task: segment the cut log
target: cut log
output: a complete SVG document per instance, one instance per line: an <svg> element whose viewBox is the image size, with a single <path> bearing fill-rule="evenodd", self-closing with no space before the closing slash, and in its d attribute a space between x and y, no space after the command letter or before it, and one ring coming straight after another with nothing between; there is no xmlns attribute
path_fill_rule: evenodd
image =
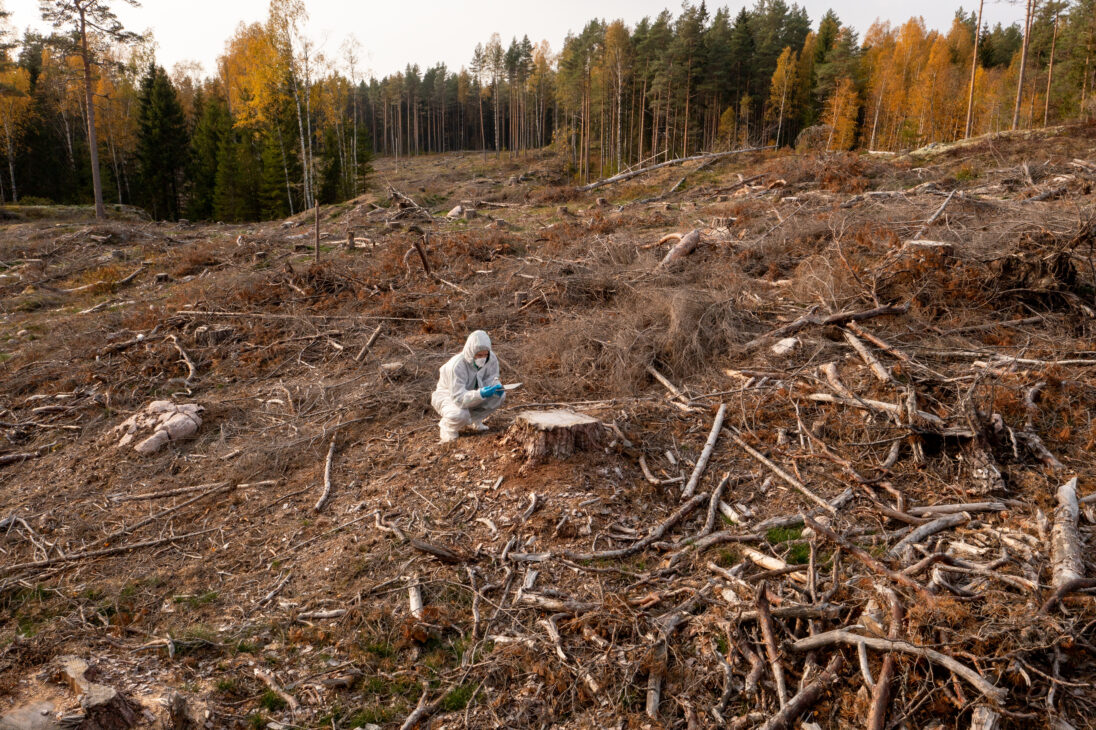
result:
<svg viewBox="0 0 1096 730"><path fill-rule="evenodd" d="M1051 541L1052 555L1053 586L1058 589L1071 582L1084 578L1085 566L1082 555L1080 534L1078 530L1079 508L1076 490L1078 481L1075 477L1058 489L1057 496L1058 505L1055 512Z"/></svg>
<svg viewBox="0 0 1096 730"><path fill-rule="evenodd" d="M569 457L576 451L597 449L603 445L607 432L605 425L591 416L564 409L544 411L528 411L518 416L504 442L518 444L525 453L525 467L542 463L550 458L561 459Z"/></svg>
<svg viewBox="0 0 1096 730"><path fill-rule="evenodd" d="M669 251L659 264L658 268L663 268L679 258L682 258L692 253L699 244L701 239L699 230L695 229L682 237L680 241Z"/></svg>

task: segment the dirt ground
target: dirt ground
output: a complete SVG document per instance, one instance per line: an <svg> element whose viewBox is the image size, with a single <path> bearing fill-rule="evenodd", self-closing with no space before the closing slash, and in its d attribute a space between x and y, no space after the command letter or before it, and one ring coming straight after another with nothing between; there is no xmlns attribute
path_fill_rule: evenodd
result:
<svg viewBox="0 0 1096 730"><path fill-rule="evenodd" d="M1096 126L990 138L895 158L767 151L673 166L582 194L566 183L565 162L547 153L500 159L467 153L376 162L369 195L322 211L318 263L311 212L268 225L154 224L124 210L105 222L5 208L0 233L0 714L41 701L75 717L81 703L52 677L57 658L76 654L139 707L141 727L606 728L864 726L881 707L885 727L965 727L989 713L1004 727L1096 727L1096 606L1092 593L1096 476L1096 321ZM506 382L522 382L484 432L441 445L430 399L439 368L476 328L491 333ZM599 447L542 463L527 462L515 420L524 410L557 406L593 415L606 425ZM120 445L119 424L159 400L202 406L199 431L146 456ZM660 238L697 229L701 243L691 255L660 265L675 241ZM1064 586L1070 534L1080 541L1080 579ZM691 497L682 493L712 432L717 440ZM1059 507L1059 487L1076 477L1077 517ZM893 643L860 652L834 629Z"/></svg>

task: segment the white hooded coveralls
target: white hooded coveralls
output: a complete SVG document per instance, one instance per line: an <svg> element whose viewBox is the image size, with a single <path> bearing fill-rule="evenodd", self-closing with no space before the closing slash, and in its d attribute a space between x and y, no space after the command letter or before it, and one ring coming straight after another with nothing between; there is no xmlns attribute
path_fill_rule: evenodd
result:
<svg viewBox="0 0 1096 730"><path fill-rule="evenodd" d="M441 439L445 441L455 438L462 427L472 425L481 426L483 419L502 405L505 399L505 393L484 399L479 393L480 389L500 383L498 361L491 348L491 340L485 331L477 330L469 335L461 353L454 356L440 368L439 380L431 401L432 406L441 418L440 425ZM483 368L477 368L474 362L475 353L485 350L489 352L487 361Z"/></svg>

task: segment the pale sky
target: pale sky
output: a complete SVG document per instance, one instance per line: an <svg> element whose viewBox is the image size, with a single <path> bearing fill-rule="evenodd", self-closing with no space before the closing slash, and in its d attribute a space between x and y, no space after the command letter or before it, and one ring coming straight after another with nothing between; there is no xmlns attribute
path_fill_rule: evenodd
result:
<svg viewBox="0 0 1096 730"><path fill-rule="evenodd" d="M535 43L547 38L554 52L559 50L568 31L578 32L591 18L622 19L630 25L667 7L677 16L681 6L679 0L553 0L533 2L509 0L404 0L400 1L306 0L310 15L309 32L327 55L341 57L340 46L352 34L362 45L359 73L381 77L403 69L409 63L418 63L421 69L442 61L453 71L469 64L476 42L484 42L496 31L507 45L512 37L527 35ZM157 61L169 70L178 62L197 61L207 75L216 72L216 59L239 23L264 20L269 0L145 0L139 9L118 2L116 10L128 29L140 32L151 28L158 44ZM899 25L915 13L920 14L929 28L947 29L958 6L953 0L923 0L909 3L890 0L797 0L808 11L813 25L830 6L845 24L851 25L862 35L877 17ZM43 28L36 0L0 0L0 5L12 13L11 21L19 32L29 26ZM1023 8L1019 0L986 0L985 22L1009 24L1022 18ZM744 3L740 0L726 3L734 15ZM965 0L964 8L976 9L978 0ZM722 3L708 2L709 11Z"/></svg>

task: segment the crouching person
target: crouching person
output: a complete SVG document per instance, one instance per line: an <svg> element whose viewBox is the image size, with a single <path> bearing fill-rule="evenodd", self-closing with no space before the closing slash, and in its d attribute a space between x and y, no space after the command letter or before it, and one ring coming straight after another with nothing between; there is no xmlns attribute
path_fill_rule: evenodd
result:
<svg viewBox="0 0 1096 730"><path fill-rule="evenodd" d="M488 431L484 419L501 406L505 399L505 389L500 383L498 361L491 349L491 340L485 331L477 330L468 336L462 352L454 356L440 368L440 377L431 401L432 406L440 417L440 441L444 443L455 440L461 428L470 426L477 431Z"/></svg>

